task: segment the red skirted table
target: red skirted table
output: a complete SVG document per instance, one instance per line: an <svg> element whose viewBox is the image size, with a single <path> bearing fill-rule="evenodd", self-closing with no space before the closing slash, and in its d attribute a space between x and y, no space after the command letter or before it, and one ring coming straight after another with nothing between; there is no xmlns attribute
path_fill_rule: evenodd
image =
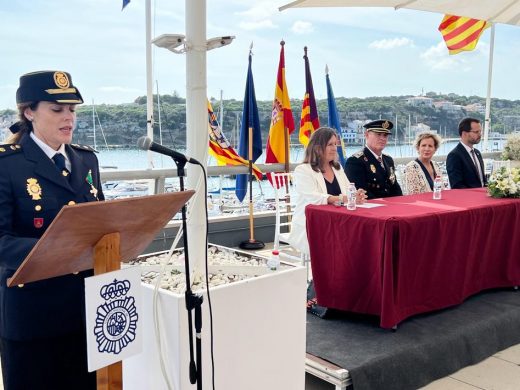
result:
<svg viewBox="0 0 520 390"><path fill-rule="evenodd" d="M486 189L443 190L443 200L432 200L432 193L377 199L369 201L385 206L370 209L360 208L350 211L343 207L309 205L306 209L307 225L313 277L318 303L326 307L359 313L379 315L381 328L391 328L410 316L459 304L466 298L485 289L520 285L520 199L495 199L488 196Z"/></svg>

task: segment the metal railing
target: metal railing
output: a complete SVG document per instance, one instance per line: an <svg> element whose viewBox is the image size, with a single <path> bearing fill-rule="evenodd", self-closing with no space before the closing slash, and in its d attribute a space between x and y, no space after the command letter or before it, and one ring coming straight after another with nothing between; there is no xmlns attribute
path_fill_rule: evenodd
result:
<svg viewBox="0 0 520 390"><path fill-rule="evenodd" d="M176 168L161 168L159 169L125 170L101 170L101 178L103 182L111 181L134 180L154 180L154 193L165 193L165 183L166 179L178 177ZM248 173L248 167L244 166L207 166L207 176L232 175ZM257 164L257 166L263 173L278 172L282 172L285 168L285 164ZM416 158L414 157L407 157L403 158L394 158L395 165L405 164ZM488 152L483 154L483 158L492 159L499 159L501 152ZM441 162L446 160L446 156L433 156L435 161ZM201 169L194 166L189 166L185 168L188 176L190 170ZM298 163L290 163L290 172L294 170Z"/></svg>

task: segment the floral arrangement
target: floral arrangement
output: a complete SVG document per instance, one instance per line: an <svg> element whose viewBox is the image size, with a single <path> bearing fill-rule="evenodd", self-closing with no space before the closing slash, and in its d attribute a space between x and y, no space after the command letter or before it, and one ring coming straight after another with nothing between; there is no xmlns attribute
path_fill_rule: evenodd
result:
<svg viewBox="0 0 520 390"><path fill-rule="evenodd" d="M507 142L505 146L502 154L502 158L505 160L520 160L520 134L510 134L507 138Z"/></svg>
<svg viewBox="0 0 520 390"><path fill-rule="evenodd" d="M520 198L520 169L518 168L507 169L504 167L502 167L493 172L488 183L488 189L489 193L492 197L499 198Z"/></svg>

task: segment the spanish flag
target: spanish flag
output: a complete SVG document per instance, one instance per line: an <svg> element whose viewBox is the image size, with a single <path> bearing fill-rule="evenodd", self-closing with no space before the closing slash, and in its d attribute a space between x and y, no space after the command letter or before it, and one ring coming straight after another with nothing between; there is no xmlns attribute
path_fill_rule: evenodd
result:
<svg viewBox="0 0 520 390"><path fill-rule="evenodd" d="M230 144L225 136L222 132L220 126L214 113L210 101L207 102L208 110L208 116L209 122L208 126L209 134L209 152L217 161L218 165L242 165L249 166L249 162L237 154ZM253 163L253 173L260 181L262 178L262 173Z"/></svg>
<svg viewBox="0 0 520 390"><path fill-rule="evenodd" d="M289 162L289 149L290 135L294 130L295 126L285 79L284 42L282 40L277 78L275 89L275 95L272 108L271 121L269 133L266 148L266 163L285 163L287 168Z"/></svg>
<svg viewBox="0 0 520 390"><path fill-rule="evenodd" d="M449 51L450 55L458 54L462 51L470 51L474 50L480 37L486 28L487 28L491 25L486 21L451 15L445 15L438 29L441 33Z"/></svg>
<svg viewBox="0 0 520 390"><path fill-rule="evenodd" d="M306 147L308 145L311 134L320 126L318 114L310 70L309 60L307 54L307 47L304 47L305 78L306 80L306 90L303 102L300 122L299 139L302 144Z"/></svg>

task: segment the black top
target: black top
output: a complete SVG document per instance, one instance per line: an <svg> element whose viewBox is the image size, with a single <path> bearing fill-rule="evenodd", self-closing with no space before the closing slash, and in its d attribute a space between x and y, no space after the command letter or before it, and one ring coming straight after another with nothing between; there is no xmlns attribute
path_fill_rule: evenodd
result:
<svg viewBox="0 0 520 390"><path fill-rule="evenodd" d="M430 174L427 169L419 159L414 160L418 163L422 170L425 175L426 178L431 190L433 191L433 187L434 185L433 180ZM434 176L435 178L437 175L434 166L430 160L430 164L432 168Z"/></svg>
<svg viewBox="0 0 520 390"><path fill-rule="evenodd" d="M337 196L341 194L341 189L337 179L335 175L334 174L334 178L332 182L329 182L329 181L325 179L326 189L327 187L327 193L330 195Z"/></svg>

